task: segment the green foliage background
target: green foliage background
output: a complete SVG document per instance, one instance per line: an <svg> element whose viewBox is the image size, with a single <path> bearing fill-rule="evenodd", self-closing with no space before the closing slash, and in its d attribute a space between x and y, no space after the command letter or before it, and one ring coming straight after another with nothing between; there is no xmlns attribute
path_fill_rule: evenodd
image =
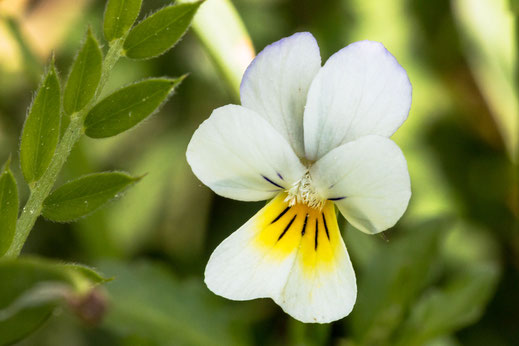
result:
<svg viewBox="0 0 519 346"><path fill-rule="evenodd" d="M256 212L263 204L238 202L217 197L194 177L185 160L185 149L193 132L215 107L239 102L193 30L172 50L156 59L134 62L123 59L115 68L105 94L124 84L147 77L178 76L192 72L161 111L131 132L100 141L84 137L74 150L60 179L61 183L92 171L123 170L147 176L110 206L74 224L58 224L39 219L25 247L23 253L88 264L114 280L104 285L100 293L107 302L103 320L92 325L81 320L79 311L63 303L37 332L18 344L23 345L431 345L519 345L519 221L518 170L510 161L494 104L478 76L481 69L492 68L492 58L482 58L483 64L473 63L480 46L464 30L457 1L394 0L390 1L334 0L234 0L258 52L266 45L297 31L312 31L320 44L323 61L339 49L356 40L367 39L382 41L408 72L413 88L413 103L409 119L393 137L406 154L412 181L413 196L408 211L399 223L382 237L364 235L343 223L344 235L359 281L359 297L352 315L330 325L305 325L293 320L270 300L231 302L215 296L203 285L203 269L214 247ZM15 153L27 108L46 60L35 56L28 43L22 69L13 71L0 67L0 162ZM89 23L100 38L105 1L91 0L67 30L66 37L56 49L56 65L64 77ZM498 64L507 79L517 88L517 65ZM144 0L143 15L169 3L164 0ZM21 178L18 158L14 154L11 166L19 182ZM501 88L499 73L494 71L491 87ZM44 1L33 1L27 13ZM21 201L26 200L28 191L21 190ZM517 42L513 42L514 56L517 61Z"/></svg>

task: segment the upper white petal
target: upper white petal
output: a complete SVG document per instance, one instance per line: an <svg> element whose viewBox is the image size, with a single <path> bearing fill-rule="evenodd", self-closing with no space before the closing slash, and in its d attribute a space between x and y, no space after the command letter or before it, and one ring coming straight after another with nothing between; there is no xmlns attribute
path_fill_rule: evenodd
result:
<svg viewBox="0 0 519 346"><path fill-rule="evenodd" d="M281 190L287 189L304 174L306 169L295 154L286 140L265 120L252 110L236 105L228 105L215 110L207 120L203 122L195 132L190 142L186 153L188 162L196 176L216 193L225 197L247 201L264 200L272 197Z"/></svg>
<svg viewBox="0 0 519 346"><path fill-rule="evenodd" d="M365 136L355 141L350 142L332 150L312 166L310 173L316 185L319 194L324 198L334 200L339 209L348 221L357 228L367 233L377 233L383 231L392 226L397 222L406 210L411 195L410 180L406 161L401 151L393 141L384 137L376 136Z"/></svg>
<svg viewBox="0 0 519 346"><path fill-rule="evenodd" d="M360 41L349 45L331 56L312 82L308 95L304 116L304 137L306 158L315 161L334 148L365 135L373 134L387 137L391 136L406 119L410 110L412 89L406 72L381 43L370 41Z"/></svg>
<svg viewBox="0 0 519 346"><path fill-rule="evenodd" d="M300 157L304 157L303 126L303 114L308 90L314 77L321 67L321 61L319 48L315 39L309 32L302 32L280 40L264 48L251 63L244 74L240 88L241 100L243 106L254 110L266 119L288 140L295 151Z"/></svg>

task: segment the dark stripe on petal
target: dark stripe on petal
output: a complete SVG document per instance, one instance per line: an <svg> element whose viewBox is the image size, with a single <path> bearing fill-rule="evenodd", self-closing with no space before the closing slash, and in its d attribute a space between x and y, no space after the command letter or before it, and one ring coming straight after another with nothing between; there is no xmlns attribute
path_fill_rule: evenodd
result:
<svg viewBox="0 0 519 346"><path fill-rule="evenodd" d="M306 229L308 218L308 214L306 214L302 230L302 235L304 236Z"/></svg>
<svg viewBox="0 0 519 346"><path fill-rule="evenodd" d="M278 241L283 237L290 227L296 218L297 217L297 213L291 220L285 228L283 232L282 232L278 238Z"/></svg>
<svg viewBox="0 0 519 346"><path fill-rule="evenodd" d="M336 201L341 200L347 198L345 197L338 197L334 198L330 198L327 200L332 201Z"/></svg>
<svg viewBox="0 0 519 346"><path fill-rule="evenodd" d="M270 223L272 224L279 220L282 216L286 214L286 212L291 208L290 206L286 208Z"/></svg>
<svg viewBox="0 0 519 346"><path fill-rule="evenodd" d="M329 231L327 226L326 219L324 213L322 213L323 221L326 233L328 240L330 240Z"/></svg>
<svg viewBox="0 0 519 346"><path fill-rule="evenodd" d="M284 189L284 187L274 182L265 176L262 175L263 178L270 183L275 186L281 189Z"/></svg>
<svg viewBox="0 0 519 346"><path fill-rule="evenodd" d="M317 250L318 244L318 229L319 231L318 224L318 220L316 217L315 232L315 244L314 249Z"/></svg>
<svg viewBox="0 0 519 346"><path fill-rule="evenodd" d="M283 176L279 173L277 173L278 177L282 180L284 180Z"/></svg>

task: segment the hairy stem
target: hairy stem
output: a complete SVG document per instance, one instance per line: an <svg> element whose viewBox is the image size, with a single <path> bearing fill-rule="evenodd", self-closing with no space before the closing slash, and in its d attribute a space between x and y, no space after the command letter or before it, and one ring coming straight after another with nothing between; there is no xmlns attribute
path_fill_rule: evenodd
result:
<svg viewBox="0 0 519 346"><path fill-rule="evenodd" d="M91 109L96 103L100 95L103 88L107 81L111 71L121 56L123 42L125 37L123 37L113 42L104 58L101 79L93 99L81 110L71 115L71 121L57 147L51 162L43 175L31 188L30 196L24 207L20 216L17 222L15 235L13 241L5 255L8 257L17 257L20 253L27 238L42 210L44 201L51 191L63 166L67 160L71 150L84 133L83 123L86 116Z"/></svg>

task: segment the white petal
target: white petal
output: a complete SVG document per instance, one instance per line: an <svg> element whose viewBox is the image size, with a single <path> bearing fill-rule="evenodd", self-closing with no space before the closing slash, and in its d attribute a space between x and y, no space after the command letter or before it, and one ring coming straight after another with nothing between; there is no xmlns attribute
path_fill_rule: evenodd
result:
<svg viewBox="0 0 519 346"><path fill-rule="evenodd" d="M372 134L387 137L391 136L407 118L410 109L412 88L406 72L380 42L362 41L351 44L334 54L326 63L316 76L309 90L304 116L304 136L306 157L311 160L316 160L340 145L366 135Z"/></svg>
<svg viewBox="0 0 519 346"><path fill-rule="evenodd" d="M286 194L282 193L272 201L243 226L220 244L211 256L205 272L205 282L211 291L228 299L241 300L269 297L282 307L284 311L300 321L324 323L339 319L350 313L356 298L356 285L354 273L338 228L333 203L329 202L321 212L302 205L296 205L289 208L285 200Z"/></svg>
<svg viewBox="0 0 519 346"><path fill-rule="evenodd" d="M411 195L410 180L406 161L401 151L393 141L384 137L376 136L366 136L343 145L331 151L312 166L310 173L320 195L324 198L334 201L341 212L349 222L357 228L367 233L377 233L383 231L392 226L397 222L406 210Z"/></svg>
<svg viewBox="0 0 519 346"><path fill-rule="evenodd" d="M300 157L304 157L303 126L303 115L308 89L315 75L321 67L321 61L319 48L315 39L309 32L295 34L269 45L260 52L247 69L243 77L240 89L242 105L256 111L266 119L288 140L295 151Z"/></svg>
<svg viewBox="0 0 519 346"><path fill-rule="evenodd" d="M188 162L196 176L216 193L225 197L241 200L251 201L272 198L280 191L288 188L303 175L306 169L295 154L288 143L268 122L251 110L237 105L228 105L215 110L207 120L203 122L195 132L190 142L186 153Z"/></svg>

